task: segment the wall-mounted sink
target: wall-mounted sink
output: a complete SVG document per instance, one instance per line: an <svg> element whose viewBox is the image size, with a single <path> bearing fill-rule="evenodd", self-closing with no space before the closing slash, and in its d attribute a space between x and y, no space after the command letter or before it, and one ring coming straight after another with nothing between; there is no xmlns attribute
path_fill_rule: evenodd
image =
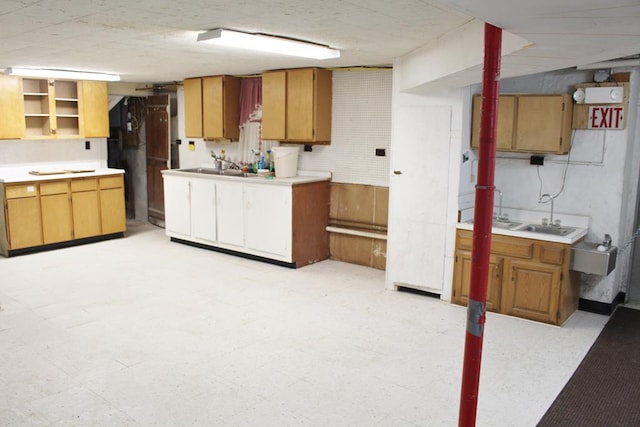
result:
<svg viewBox="0 0 640 427"><path fill-rule="evenodd" d="M525 231L537 233L541 233L554 235L559 236L565 236L575 231L577 229L570 227L565 227L545 226L533 224L526 224L526 225L517 229L517 231Z"/></svg>

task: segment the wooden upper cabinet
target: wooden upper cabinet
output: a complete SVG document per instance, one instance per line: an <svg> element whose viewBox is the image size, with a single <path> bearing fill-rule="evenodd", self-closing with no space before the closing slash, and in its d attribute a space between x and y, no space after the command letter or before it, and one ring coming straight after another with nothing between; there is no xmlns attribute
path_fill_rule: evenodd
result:
<svg viewBox="0 0 640 427"><path fill-rule="evenodd" d="M184 80L185 102L185 129L187 137L199 137L207 139L239 139L240 93L240 78L225 75L188 79Z"/></svg>
<svg viewBox="0 0 640 427"><path fill-rule="evenodd" d="M0 139L18 139L23 137L25 132L24 110L22 85L22 81L19 77L4 75L0 75Z"/></svg>
<svg viewBox="0 0 640 427"><path fill-rule="evenodd" d="M265 73L263 74L263 139L272 139L293 142L324 144L330 143L331 131L332 71L316 68L307 68ZM285 130L283 135L282 129L283 125ZM268 133L264 132L265 127Z"/></svg>
<svg viewBox="0 0 640 427"><path fill-rule="evenodd" d="M262 73L262 138L272 140L286 140L286 123L287 71L274 71Z"/></svg>
<svg viewBox="0 0 640 427"><path fill-rule="evenodd" d="M518 97L517 134L515 145L517 151L534 152L567 153L570 147L571 139L572 102L569 95L523 95Z"/></svg>
<svg viewBox="0 0 640 427"><path fill-rule="evenodd" d="M499 100L496 149L500 151L564 154L568 153L570 147L571 137L572 103L569 95L563 94L541 95L500 95ZM481 104L481 96L475 95L473 101L472 133L471 144L472 148L479 148L479 143Z"/></svg>
<svg viewBox="0 0 640 427"><path fill-rule="evenodd" d="M200 138L203 136L202 100L202 78L191 78L184 80L184 93L185 115L185 133L187 137Z"/></svg>
<svg viewBox="0 0 640 427"><path fill-rule="evenodd" d="M78 83L81 90L82 95L81 99L82 103L82 125L84 137L88 138L97 137L109 137L109 125L108 96L107 83L98 81L83 81Z"/></svg>
<svg viewBox="0 0 640 427"><path fill-rule="evenodd" d="M500 95L499 100L496 145L497 150L511 150L513 146L513 142L515 138L516 101L515 96L509 95ZM473 97L473 112L472 137L471 146L474 148L479 148L481 116L481 111L482 97L478 95Z"/></svg>

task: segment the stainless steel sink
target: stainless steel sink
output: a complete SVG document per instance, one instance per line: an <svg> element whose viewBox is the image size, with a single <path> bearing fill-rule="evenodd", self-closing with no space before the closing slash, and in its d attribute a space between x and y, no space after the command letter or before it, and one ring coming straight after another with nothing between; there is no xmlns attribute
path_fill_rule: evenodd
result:
<svg viewBox="0 0 640 427"><path fill-rule="evenodd" d="M223 170L212 168L189 168L187 169L178 169L178 171L185 172L202 174L215 175L225 176L242 177L246 177L251 176L251 174L235 169L221 169Z"/></svg>
<svg viewBox="0 0 640 427"><path fill-rule="evenodd" d="M528 224L524 226L517 229L517 231L525 231L537 233L549 234L559 236L565 236L575 231L577 229L570 227L561 227L545 226L534 224Z"/></svg>

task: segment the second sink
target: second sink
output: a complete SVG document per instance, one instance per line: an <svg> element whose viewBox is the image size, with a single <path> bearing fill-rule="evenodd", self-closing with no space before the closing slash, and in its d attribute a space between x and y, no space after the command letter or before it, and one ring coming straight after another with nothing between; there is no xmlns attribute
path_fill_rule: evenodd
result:
<svg viewBox="0 0 640 427"><path fill-rule="evenodd" d="M575 231L577 229L570 227L557 227L545 226L533 224L528 224L524 226L517 229L517 231L526 231L530 232L539 233L550 234L558 236L565 236Z"/></svg>

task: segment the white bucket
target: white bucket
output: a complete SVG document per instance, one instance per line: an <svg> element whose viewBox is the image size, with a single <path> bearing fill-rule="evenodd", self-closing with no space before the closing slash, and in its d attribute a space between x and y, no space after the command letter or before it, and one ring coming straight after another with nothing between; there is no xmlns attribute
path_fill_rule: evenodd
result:
<svg viewBox="0 0 640 427"><path fill-rule="evenodd" d="M297 174L298 159L299 147L283 147L279 146L271 148L274 159L275 171L275 176L284 178L291 177L295 177Z"/></svg>

